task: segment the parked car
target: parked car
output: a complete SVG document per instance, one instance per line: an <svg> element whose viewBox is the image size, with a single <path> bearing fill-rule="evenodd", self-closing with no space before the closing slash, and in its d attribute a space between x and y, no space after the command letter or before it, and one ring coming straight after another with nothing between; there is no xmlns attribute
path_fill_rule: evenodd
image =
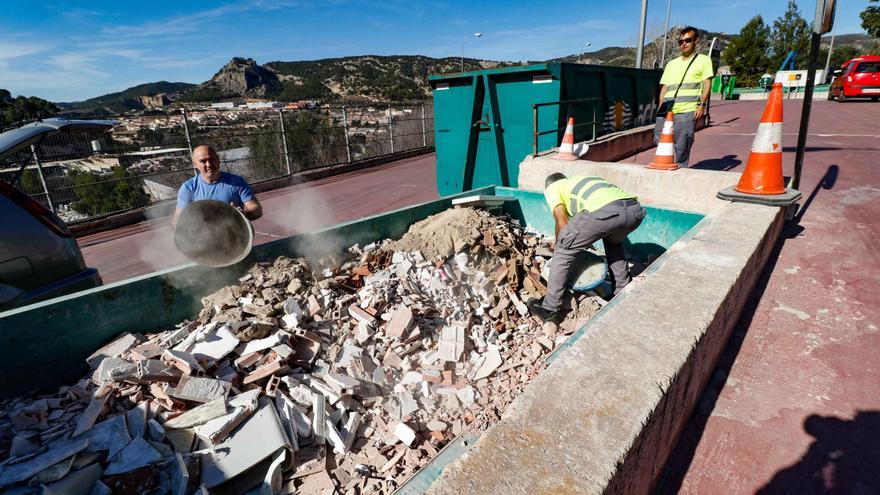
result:
<svg viewBox="0 0 880 495"><path fill-rule="evenodd" d="M96 269L87 267L77 242L64 222L52 211L15 187L30 160L23 160L14 179L10 182L0 179L0 307L1 311L101 285L101 277ZM59 133L93 132L108 129L117 123L112 121L82 121L59 119L47 119L0 134L0 162L38 146L47 136Z"/></svg>
<svg viewBox="0 0 880 495"><path fill-rule="evenodd" d="M844 102L851 98L870 98L874 101L880 100L880 56L874 55L865 55L845 62L840 69L833 71L836 77L831 84L828 94L828 100L835 99L839 102Z"/></svg>

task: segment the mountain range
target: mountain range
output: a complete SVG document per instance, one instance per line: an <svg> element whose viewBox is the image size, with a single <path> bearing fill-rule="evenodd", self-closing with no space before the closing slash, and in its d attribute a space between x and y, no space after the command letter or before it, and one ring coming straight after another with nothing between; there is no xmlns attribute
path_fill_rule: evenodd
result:
<svg viewBox="0 0 880 495"><path fill-rule="evenodd" d="M363 55L305 61L274 61L261 65L250 58L234 57L209 80L199 84L161 81L139 85L120 92L103 95L83 101L57 104L67 115L96 115L160 109L174 102L209 102L232 98L260 98L284 101L315 100L340 100L399 101L425 99L431 96L427 75L457 72L463 67L460 57L433 58L419 55L395 55L389 56ZM551 59L545 62L576 62L601 65L632 66L635 59L635 49L630 47L608 47L600 50ZM864 51L877 41L862 34L849 34L836 36L835 47L850 45ZM660 66L662 39L661 35L645 45L644 56L647 66ZM515 65L520 63L464 58L464 70L474 70ZM719 33L705 33L697 50L705 52L712 38L717 36L723 46L733 35ZM667 59L678 51L671 35L666 48ZM822 38L825 47L830 37Z"/></svg>

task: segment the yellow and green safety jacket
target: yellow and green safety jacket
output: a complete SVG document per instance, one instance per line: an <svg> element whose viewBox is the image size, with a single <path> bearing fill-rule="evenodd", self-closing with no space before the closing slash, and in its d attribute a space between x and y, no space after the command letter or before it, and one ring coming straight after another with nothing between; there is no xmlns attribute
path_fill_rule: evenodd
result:
<svg viewBox="0 0 880 495"><path fill-rule="evenodd" d="M696 111L701 97L704 81L713 77L714 75L711 59L706 54L695 54L696 59L690 64L691 58L684 59L680 56L673 59L667 64L661 77L660 84L668 86L663 100L672 100L678 89L678 95L672 110L676 114ZM687 69L687 73L683 72Z"/></svg>
<svg viewBox="0 0 880 495"><path fill-rule="evenodd" d="M638 199L635 195L630 194L600 177L575 176L556 181L544 190L545 199L552 212L558 204L563 204L570 218L582 211L593 212L616 200L629 199Z"/></svg>

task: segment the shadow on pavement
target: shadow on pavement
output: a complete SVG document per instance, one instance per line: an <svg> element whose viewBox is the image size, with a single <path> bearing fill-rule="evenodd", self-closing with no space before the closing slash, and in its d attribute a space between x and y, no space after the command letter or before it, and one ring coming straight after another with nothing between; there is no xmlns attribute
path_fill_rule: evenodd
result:
<svg viewBox="0 0 880 495"><path fill-rule="evenodd" d="M789 238L793 238L800 234L804 229L800 224L801 219L812 203L820 189L824 189L829 190L833 188L839 174L839 165L833 164L828 167L825 173L804 202L799 208L797 213L789 224L788 224L782 233Z"/></svg>
<svg viewBox="0 0 880 495"><path fill-rule="evenodd" d="M732 169L740 165L743 162L735 157L738 155L730 155L730 154L720 158L703 160L693 165L691 168L702 169L706 170L727 171Z"/></svg>
<svg viewBox="0 0 880 495"><path fill-rule="evenodd" d="M796 464L778 471L768 483L755 493L759 495L769 495L793 493L802 494L867 494L880 493L880 441L880 411L859 411L851 421L832 416L810 415L804 422L804 430L815 439L806 453Z"/></svg>
<svg viewBox="0 0 880 495"><path fill-rule="evenodd" d="M728 375L740 351L755 314L757 308L776 266L781 251L786 241L795 237L805 229L798 225L820 189L833 189L840 171L838 165L830 165L794 218L783 226L781 235L770 254L753 291L744 308L728 342L719 359L714 373L706 387L675 447L657 484L654 495L670 495L677 494L694 458L694 454L703 435L706 425L727 382ZM782 490L778 493L806 493L795 490L791 491ZM880 430L876 430L877 435L870 438L880 438ZM777 492L764 492L764 495Z"/></svg>

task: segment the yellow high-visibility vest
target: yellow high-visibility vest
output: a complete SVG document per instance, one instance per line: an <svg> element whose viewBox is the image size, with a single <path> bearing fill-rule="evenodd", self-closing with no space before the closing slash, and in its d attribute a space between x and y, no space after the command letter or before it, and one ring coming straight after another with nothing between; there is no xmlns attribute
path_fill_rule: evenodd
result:
<svg viewBox="0 0 880 495"><path fill-rule="evenodd" d="M630 194L600 177L575 176L557 181L545 189L545 198L552 212L558 204L563 204L570 218L582 211L593 212L615 200L630 199L636 199L635 195Z"/></svg>

